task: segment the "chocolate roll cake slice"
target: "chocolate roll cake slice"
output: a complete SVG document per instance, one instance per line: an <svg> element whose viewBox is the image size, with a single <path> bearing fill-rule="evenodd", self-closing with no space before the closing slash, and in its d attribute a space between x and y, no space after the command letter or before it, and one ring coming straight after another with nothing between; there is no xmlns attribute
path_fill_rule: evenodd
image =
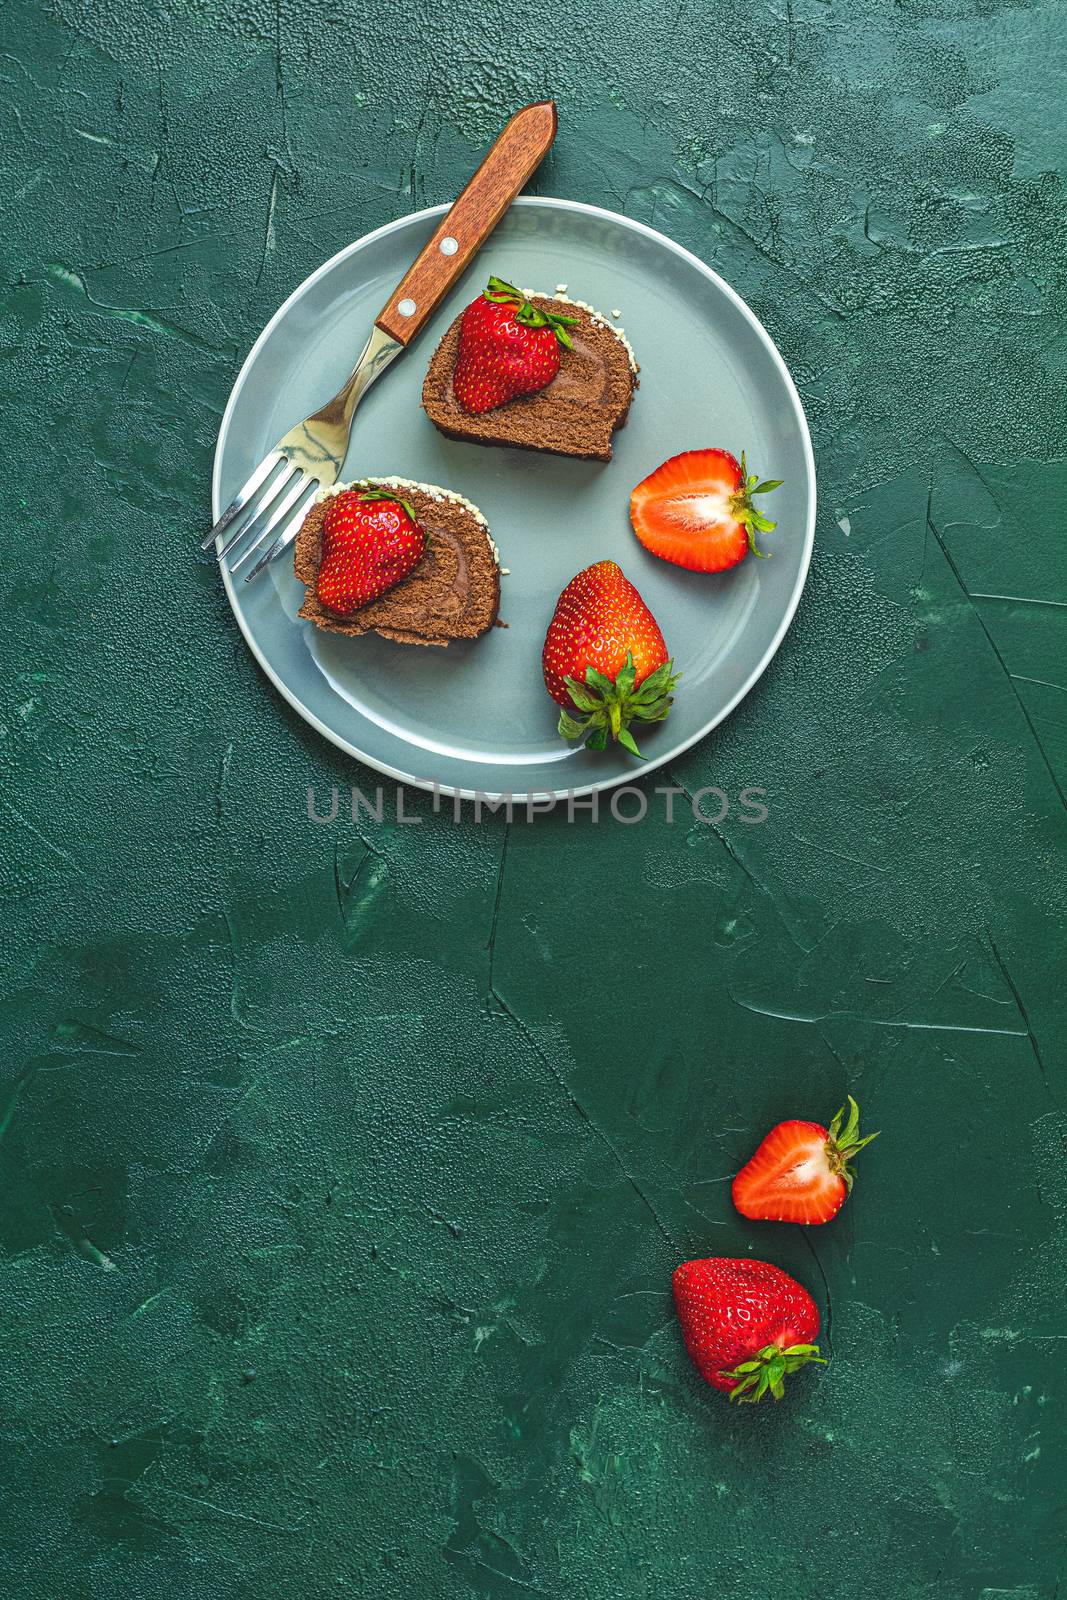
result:
<svg viewBox="0 0 1067 1600"><path fill-rule="evenodd" d="M394 476L365 478L323 491L309 509L295 544L295 573L307 591L299 614L324 630L355 636L373 632L400 643L444 647L452 640L476 638L496 622L500 594L498 553L484 516L471 502L451 490ZM409 510L425 538L425 550L411 572L384 593L344 615L322 602L318 584L322 555L323 527L332 499L351 490L371 492Z"/></svg>
<svg viewBox="0 0 1067 1600"><path fill-rule="evenodd" d="M502 280L492 279L482 299L497 308L497 322L512 313L521 330L534 330L538 313L550 329L559 326L558 372L534 392L518 393L484 409L471 410L471 397L462 381L457 395L456 370L463 342L466 355L488 317L477 300L455 319L432 357L423 386L422 406L435 426L448 437L479 444L523 448L607 462L612 458L612 434L625 423L638 382L638 363L623 331L592 307L561 292L551 296L530 290L510 291L522 299L518 306L491 292ZM487 363L507 364L507 347L498 341L499 356L488 345L497 330L486 330ZM539 351L528 358L529 384L536 384ZM545 344L553 343L543 327L535 329ZM524 337L520 332L514 343L520 347Z"/></svg>

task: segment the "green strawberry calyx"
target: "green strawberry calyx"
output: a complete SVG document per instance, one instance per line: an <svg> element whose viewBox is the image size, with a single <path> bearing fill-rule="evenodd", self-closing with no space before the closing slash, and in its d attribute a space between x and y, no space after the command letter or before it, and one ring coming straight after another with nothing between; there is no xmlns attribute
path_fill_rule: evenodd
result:
<svg viewBox="0 0 1067 1600"><path fill-rule="evenodd" d="M764 515L755 505L753 498L756 494L767 493L781 486L784 480L761 480L757 474L748 475L745 453L741 453L741 484L730 500L730 511L734 518L745 528L752 553L761 558L768 558L770 553L761 551L756 544L756 532L771 533L778 524Z"/></svg>
<svg viewBox="0 0 1067 1600"><path fill-rule="evenodd" d="M412 521L417 523L416 515L411 503L395 492L384 489L361 489L356 491L360 501L365 503L387 501L401 506Z"/></svg>
<svg viewBox="0 0 1067 1600"><path fill-rule="evenodd" d="M488 285L482 296L488 301L501 304L514 303L518 307L513 314L515 321L529 328L551 327L559 343L569 350L573 348L572 342L566 331L566 327L575 325L578 319L548 311L536 306L516 287L495 276L490 276Z"/></svg>
<svg viewBox="0 0 1067 1600"><path fill-rule="evenodd" d="M830 1124L826 1148L827 1158L832 1171L843 1178L848 1192L852 1189L855 1176L850 1162L860 1151L878 1136L878 1131L861 1138L859 1132L859 1108L854 1098L850 1094L847 1098L848 1118L845 1122L846 1106L841 1108Z"/></svg>
<svg viewBox="0 0 1067 1600"><path fill-rule="evenodd" d="M606 748L609 736L638 758L644 759L628 727L632 721L655 722L665 720L673 702L673 691L681 675L673 673L673 660L666 661L638 685L632 652L628 652L626 662L613 680L591 666L586 667L584 683L569 675L563 680L574 706L581 716L575 716L565 707L560 712L558 731L567 740L586 743L587 748L598 750Z"/></svg>
<svg viewBox="0 0 1067 1600"><path fill-rule="evenodd" d="M728 1399L742 1403L758 1403L769 1393L776 1402L783 1398L785 1379L791 1374L811 1362L826 1364L816 1344L799 1344L783 1348L775 1343L762 1348L749 1359L728 1370L724 1370L720 1375L735 1382Z"/></svg>

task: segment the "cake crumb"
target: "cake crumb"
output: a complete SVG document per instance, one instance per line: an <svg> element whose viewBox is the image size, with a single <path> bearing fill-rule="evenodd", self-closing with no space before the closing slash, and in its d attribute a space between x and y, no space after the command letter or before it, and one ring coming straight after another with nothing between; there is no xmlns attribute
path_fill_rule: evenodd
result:
<svg viewBox="0 0 1067 1600"><path fill-rule="evenodd" d="M568 287L566 283L561 283L556 285L556 293L561 294L566 293Z"/></svg>
<svg viewBox="0 0 1067 1600"><path fill-rule="evenodd" d="M618 321L622 314L620 309L612 309L611 315L614 320Z"/></svg>

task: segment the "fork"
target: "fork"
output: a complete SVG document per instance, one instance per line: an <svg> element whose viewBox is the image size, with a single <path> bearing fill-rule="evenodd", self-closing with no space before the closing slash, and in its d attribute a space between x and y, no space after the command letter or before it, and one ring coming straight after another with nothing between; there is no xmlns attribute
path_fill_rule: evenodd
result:
<svg viewBox="0 0 1067 1600"><path fill-rule="evenodd" d="M244 580L250 581L295 540L311 502L320 490L337 482L347 451L356 408L369 387L415 338L550 148L557 129L556 105L551 100L527 105L510 119L481 164L389 298L352 373L337 394L316 412L294 426L260 462L202 542L205 551L215 542L218 560L233 574L259 551Z"/></svg>

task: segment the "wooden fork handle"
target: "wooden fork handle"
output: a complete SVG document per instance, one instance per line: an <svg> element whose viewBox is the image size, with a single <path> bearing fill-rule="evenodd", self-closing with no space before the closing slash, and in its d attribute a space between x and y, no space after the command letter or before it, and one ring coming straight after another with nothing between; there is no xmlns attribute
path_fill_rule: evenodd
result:
<svg viewBox="0 0 1067 1600"><path fill-rule="evenodd" d="M391 296L375 325L405 347L419 332L544 157L553 142L558 124L554 101L543 101L527 106L510 119L481 164Z"/></svg>

